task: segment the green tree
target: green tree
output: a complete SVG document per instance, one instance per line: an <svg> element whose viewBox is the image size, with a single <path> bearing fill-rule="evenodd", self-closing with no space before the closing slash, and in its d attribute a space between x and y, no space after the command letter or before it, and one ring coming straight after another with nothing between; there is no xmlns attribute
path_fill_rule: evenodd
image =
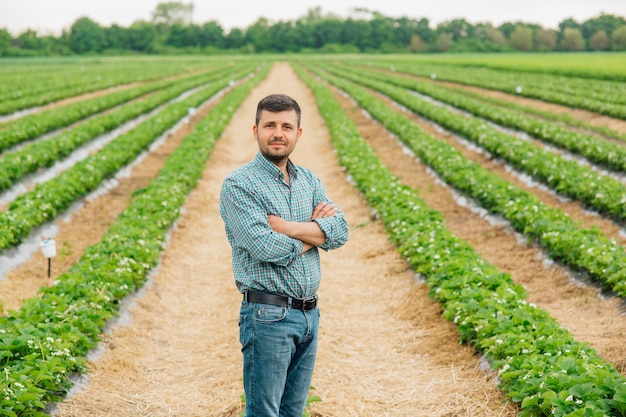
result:
<svg viewBox="0 0 626 417"><path fill-rule="evenodd" d="M306 20L304 19L297 19L294 24L294 30L296 35L298 39L298 43L302 49L313 48L315 47L316 41L315 26Z"/></svg>
<svg viewBox="0 0 626 417"><path fill-rule="evenodd" d="M71 45L71 30L63 29L61 34L57 41L57 48L59 49L59 53L66 55L71 55L73 51L72 52Z"/></svg>
<svg viewBox="0 0 626 417"><path fill-rule="evenodd" d="M412 36L415 34L415 29L417 26L418 22L412 19L409 19L405 17L400 18L395 20L394 25L395 28L393 32L396 42L400 45L406 46L410 44Z"/></svg>
<svg viewBox="0 0 626 417"><path fill-rule="evenodd" d="M341 43L345 45L354 45L361 51L363 51L370 45L368 40L370 36L371 28L366 21L349 18L343 24Z"/></svg>
<svg viewBox="0 0 626 417"><path fill-rule="evenodd" d="M176 48L195 47L200 46L201 36L201 30L199 26L195 25L184 25L181 23L174 23L170 28L170 32L165 44L176 47Z"/></svg>
<svg viewBox="0 0 626 417"><path fill-rule="evenodd" d="M154 27L156 34L155 45L159 47L165 44L170 32L170 26L162 22L151 22Z"/></svg>
<svg viewBox="0 0 626 417"><path fill-rule="evenodd" d="M5 29L0 29L0 56L6 56L10 50L12 38L11 34Z"/></svg>
<svg viewBox="0 0 626 417"><path fill-rule="evenodd" d="M614 30L611 37L614 50L619 51L626 51L626 24Z"/></svg>
<svg viewBox="0 0 626 417"><path fill-rule="evenodd" d="M492 42L500 46L506 46L507 41L503 33L498 29L490 25L488 25L484 30L485 36L485 40Z"/></svg>
<svg viewBox="0 0 626 417"><path fill-rule="evenodd" d="M41 51L43 52L45 49L45 41L41 38L39 38L36 31L29 29L19 35L16 39L18 44L20 48L25 49Z"/></svg>
<svg viewBox="0 0 626 417"><path fill-rule="evenodd" d="M604 30L599 30L591 36L589 43L589 47L591 50L598 51L609 50L611 46L611 42L609 38Z"/></svg>
<svg viewBox="0 0 626 417"><path fill-rule="evenodd" d="M105 36L106 42L106 48L110 49L119 50L131 49L129 44L128 37L128 29L120 26L116 24L114 24L109 27L104 29Z"/></svg>
<svg viewBox="0 0 626 417"><path fill-rule="evenodd" d="M521 26L517 26L510 36L510 43L515 49L526 52L531 51L533 47L533 36L532 29L527 27Z"/></svg>
<svg viewBox="0 0 626 417"><path fill-rule="evenodd" d="M599 17L590 19L584 22L581 26L581 30L584 38L590 40L592 36L600 31L604 31L607 36L610 37L614 30L623 25L626 25L626 18L607 14L601 14Z"/></svg>
<svg viewBox="0 0 626 417"><path fill-rule="evenodd" d="M244 33L241 29L237 28L232 28L225 37L225 48L232 50L238 50L246 45L246 38Z"/></svg>
<svg viewBox="0 0 626 417"><path fill-rule="evenodd" d="M249 44L253 46L256 52L261 52L270 51L272 43L270 28L267 18L261 17L255 23L248 27L246 31L246 39Z"/></svg>
<svg viewBox="0 0 626 417"><path fill-rule="evenodd" d="M428 19L422 17L417 23L415 31L426 43L430 44L435 42L437 35L436 31L430 27L430 23Z"/></svg>
<svg viewBox="0 0 626 417"><path fill-rule="evenodd" d="M472 25L464 19L454 19L454 20L440 24L437 28L438 33L446 33L450 34L453 41L458 41L462 39L475 37L474 26Z"/></svg>
<svg viewBox="0 0 626 417"><path fill-rule="evenodd" d="M557 34L555 30L549 29L540 28L535 31L535 46L536 50L541 51L551 51L555 49L557 45Z"/></svg>
<svg viewBox="0 0 626 417"><path fill-rule="evenodd" d="M47 55L70 55L71 51L67 45L64 39L63 35L56 37L52 35L39 36L42 45L42 49L41 51Z"/></svg>
<svg viewBox="0 0 626 417"><path fill-rule="evenodd" d="M86 17L81 17L71 26L70 33L70 46L73 51L77 53L100 52L105 48L107 43L104 30L99 24Z"/></svg>
<svg viewBox="0 0 626 417"><path fill-rule="evenodd" d="M581 51L585 49L585 43L580 29L566 27L563 31L563 36L560 43L561 48L566 51Z"/></svg>
<svg viewBox="0 0 626 417"><path fill-rule="evenodd" d="M127 29L127 48L139 52L151 52L154 50L157 37L157 31L155 25L149 22L143 21L136 21Z"/></svg>
<svg viewBox="0 0 626 417"><path fill-rule="evenodd" d="M188 4L181 2L164 2L157 5L152 15L152 21L155 23L164 23L169 26L170 26L176 23L183 25L187 25L191 24L194 6L192 2Z"/></svg>
<svg viewBox="0 0 626 417"><path fill-rule="evenodd" d="M377 13L374 18L368 22L371 29L371 43L367 46L373 50L378 50L382 45L386 45L387 48L392 48L397 45L394 37L395 27L395 23L393 19L385 17Z"/></svg>
<svg viewBox="0 0 626 417"><path fill-rule="evenodd" d="M558 25L561 33L564 34L566 28L567 29L574 29L581 30L581 24L580 24L571 18L569 18L564 20Z"/></svg>
<svg viewBox="0 0 626 417"><path fill-rule="evenodd" d="M281 21L273 25L269 28L270 42L268 46L270 51L283 53L286 52L297 52L301 46L297 41L296 30L295 26L290 22L285 22Z"/></svg>
<svg viewBox="0 0 626 417"><path fill-rule="evenodd" d="M314 43L311 47L318 48L330 43L339 44L342 42L342 31L343 27L341 21L337 19L323 19L313 23L309 23L314 27L312 32L314 41Z"/></svg>
<svg viewBox="0 0 626 417"><path fill-rule="evenodd" d="M428 48L428 44L418 35L417 34L413 34L410 41L409 46L409 51L415 53L425 52Z"/></svg>
<svg viewBox="0 0 626 417"><path fill-rule="evenodd" d="M501 25L497 28L504 34L505 38L509 39L511 35L517 26L518 25L511 22L506 22Z"/></svg>
<svg viewBox="0 0 626 417"><path fill-rule="evenodd" d="M441 52L445 52L449 50L451 47L453 43L452 36L450 33L443 33L439 34L436 40L436 46L437 50Z"/></svg>
<svg viewBox="0 0 626 417"><path fill-rule="evenodd" d="M223 27L216 21L210 21L204 23L200 28L199 38L199 42L202 47L212 46L216 48L223 49L226 47L226 41Z"/></svg>

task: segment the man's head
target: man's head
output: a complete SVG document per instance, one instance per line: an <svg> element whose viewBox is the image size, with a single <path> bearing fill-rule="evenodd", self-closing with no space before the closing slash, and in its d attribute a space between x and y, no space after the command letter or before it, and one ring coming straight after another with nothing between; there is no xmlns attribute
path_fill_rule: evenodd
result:
<svg viewBox="0 0 626 417"><path fill-rule="evenodd" d="M300 128L301 118L301 110L297 102L292 98L284 94L271 94L260 100L257 106L255 125L258 125L261 115L264 110L274 113L292 110L296 113L298 122L297 127Z"/></svg>
<svg viewBox="0 0 626 417"><path fill-rule="evenodd" d="M302 128L300 127L301 117L301 111L297 102L290 97L283 94L273 94L264 98L258 103L255 124L253 127L253 133L258 143L261 153L269 160L279 166L286 164L289 156L294 149L302 133Z"/></svg>

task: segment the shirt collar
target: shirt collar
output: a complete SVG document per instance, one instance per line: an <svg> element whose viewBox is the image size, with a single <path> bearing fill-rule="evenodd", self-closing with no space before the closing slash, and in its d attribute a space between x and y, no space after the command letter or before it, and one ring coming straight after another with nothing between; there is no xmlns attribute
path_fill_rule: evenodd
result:
<svg viewBox="0 0 626 417"><path fill-rule="evenodd" d="M284 175L282 171L274 164L270 161L259 151L256 155L256 161L262 169L269 173L271 177L279 178L281 181L284 179ZM298 170L296 165L288 158L287 167L288 171L293 178L296 178Z"/></svg>

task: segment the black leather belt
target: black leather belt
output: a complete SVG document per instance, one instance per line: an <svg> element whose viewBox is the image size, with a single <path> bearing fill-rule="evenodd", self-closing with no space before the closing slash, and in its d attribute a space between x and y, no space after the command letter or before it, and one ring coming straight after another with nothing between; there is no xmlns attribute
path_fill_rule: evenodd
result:
<svg viewBox="0 0 626 417"><path fill-rule="evenodd" d="M316 308L318 300L316 296L305 298L298 298L250 290L243 293L243 300L247 302L267 304L284 307L289 307L303 311L308 311Z"/></svg>

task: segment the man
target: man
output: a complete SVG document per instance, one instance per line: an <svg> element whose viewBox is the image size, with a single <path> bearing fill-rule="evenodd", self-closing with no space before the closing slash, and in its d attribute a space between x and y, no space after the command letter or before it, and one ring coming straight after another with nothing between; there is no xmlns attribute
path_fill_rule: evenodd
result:
<svg viewBox="0 0 626 417"><path fill-rule="evenodd" d="M226 233L232 248L232 262L237 287L243 294L239 322L243 358L246 417L301 417L307 400L317 351L319 312L317 305L317 292L321 278L319 248L324 250L337 249L347 242L348 226L340 209L327 198L323 184L308 169L294 164L289 157L302 135L300 106L291 97L281 94L272 94L258 102L255 125L251 128L260 150L252 161L230 173L224 181L220 196L220 211L225 224Z"/></svg>

